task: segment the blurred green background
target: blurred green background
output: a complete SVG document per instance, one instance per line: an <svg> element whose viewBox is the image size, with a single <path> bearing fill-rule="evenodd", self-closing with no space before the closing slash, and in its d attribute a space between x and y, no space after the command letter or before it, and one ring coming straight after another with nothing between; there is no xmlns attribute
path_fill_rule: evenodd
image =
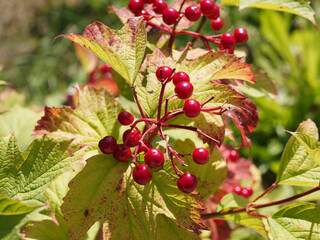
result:
<svg viewBox="0 0 320 240"><path fill-rule="evenodd" d="M86 26L95 21L100 21L111 28L119 29L122 25L115 15L108 13L111 3L119 8L127 5L128 1L124 0L113 1L109 0L10 0L0 0L0 7L2 11L0 25L0 80L8 82L10 87L18 92L2 92L0 99L0 136L5 136L11 131L15 131L23 149L30 141L30 135L35 124L42 114L41 108L45 105L58 107L65 103L65 94L72 92L72 87L77 83L86 83L86 75L75 55L74 49L70 41L59 38L52 44L55 37L61 34L76 33L81 34ZM258 126L251 137L253 143L251 152L247 149L241 150L242 156L252 158L264 175L266 183L273 182L275 174L282 151L290 135L283 130L294 131L303 120L310 118L320 127L320 34L310 22L300 17L280 12L251 9L245 9L239 12L237 7L224 7L220 14L225 24L223 32L228 31L241 26L247 28L250 38L247 44L237 48L248 53L247 62L267 72L274 81L279 93L277 99L271 99L265 96L252 98L260 111L260 121ZM318 25L320 14L320 2L312 0L312 6L315 10ZM214 33L207 22L201 33L209 35ZM185 37L177 37L177 46L183 46L189 39ZM0 92L5 88L0 86Z"/></svg>

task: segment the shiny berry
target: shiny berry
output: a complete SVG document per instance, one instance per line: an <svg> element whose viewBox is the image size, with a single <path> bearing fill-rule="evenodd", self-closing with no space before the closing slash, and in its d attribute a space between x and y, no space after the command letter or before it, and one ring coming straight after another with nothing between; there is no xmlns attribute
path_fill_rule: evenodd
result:
<svg viewBox="0 0 320 240"><path fill-rule="evenodd" d="M98 145L101 152L105 154L111 154L115 152L117 146L117 142L115 138L111 136L107 136L100 140Z"/></svg>
<svg viewBox="0 0 320 240"><path fill-rule="evenodd" d="M253 192L253 190L251 186L246 186L248 187L243 188L241 194L243 197L247 198L251 196Z"/></svg>
<svg viewBox="0 0 320 240"><path fill-rule="evenodd" d="M204 164L208 162L209 160L209 152L204 148L197 148L193 151L192 155L194 162L196 162L198 164Z"/></svg>
<svg viewBox="0 0 320 240"><path fill-rule="evenodd" d="M119 161L121 162L125 162L129 160L131 157L131 153L132 155L130 147L126 146L123 144L118 144L116 149L114 153L113 154L114 158Z"/></svg>
<svg viewBox="0 0 320 240"><path fill-rule="evenodd" d="M141 185L145 185L150 182L150 181L152 178L152 173L149 173L148 170L148 166L144 164L140 164L135 167L133 171L133 177L134 181Z"/></svg>
<svg viewBox="0 0 320 240"><path fill-rule="evenodd" d="M192 173L188 172L186 172L178 179L177 184L178 188L183 192L186 193L190 193L194 191L196 189L197 185L197 179Z"/></svg>
<svg viewBox="0 0 320 240"><path fill-rule="evenodd" d="M221 18L215 18L217 19L213 19L211 22L211 28L215 31L220 31L223 27L223 20L222 22Z"/></svg>
<svg viewBox="0 0 320 240"><path fill-rule="evenodd" d="M138 153L145 152L147 152L151 147L152 149L152 144L149 142L145 140L143 140L143 143L146 145L140 145L139 150L138 148Z"/></svg>
<svg viewBox="0 0 320 240"><path fill-rule="evenodd" d="M211 13L205 16L209 19L212 20L218 18L220 15L220 10L218 6L216 4L213 8Z"/></svg>
<svg viewBox="0 0 320 240"><path fill-rule="evenodd" d="M193 91L193 86L190 82L182 81L183 82L179 82L175 87L175 93L177 94L178 98L182 99L186 99L190 97L192 95Z"/></svg>
<svg viewBox="0 0 320 240"><path fill-rule="evenodd" d="M235 39L237 43L244 43L248 41L248 34L245 28L237 28L236 30L235 28L234 35Z"/></svg>
<svg viewBox="0 0 320 240"><path fill-rule="evenodd" d="M124 111L125 112L121 112L118 116L118 122L122 125L129 125L133 122L134 118L132 114L128 112Z"/></svg>
<svg viewBox="0 0 320 240"><path fill-rule="evenodd" d="M150 4L155 2L155 0L145 0L143 1L147 4Z"/></svg>
<svg viewBox="0 0 320 240"><path fill-rule="evenodd" d="M144 6L144 1L142 0L130 0L128 6L129 9L132 13L137 14L138 14L143 10Z"/></svg>
<svg viewBox="0 0 320 240"><path fill-rule="evenodd" d="M228 160L232 162L236 162L238 161L240 156L239 152L235 150L231 150L228 157Z"/></svg>
<svg viewBox="0 0 320 240"><path fill-rule="evenodd" d="M171 72L172 74L172 69L170 67L166 66L162 66L158 68L156 72L156 76L158 80L162 82L165 81L169 76L170 78Z"/></svg>
<svg viewBox="0 0 320 240"><path fill-rule="evenodd" d="M137 146L141 137L141 135L137 130L133 129L127 129L123 134L123 142L126 146L131 147Z"/></svg>
<svg viewBox="0 0 320 240"><path fill-rule="evenodd" d="M168 6L167 3L163 0L156 0L153 4L154 9L153 9L155 13L160 14L162 14L165 9L169 7Z"/></svg>
<svg viewBox="0 0 320 240"><path fill-rule="evenodd" d="M162 166L164 162L164 157L163 153L159 150L154 148L150 148L146 153L144 157L145 163L151 168L156 168Z"/></svg>
<svg viewBox="0 0 320 240"><path fill-rule="evenodd" d="M216 6L216 5L213 1L209 0L204 0L200 2L200 7L201 11L204 15L208 15L212 13L213 11L214 6Z"/></svg>
<svg viewBox="0 0 320 240"><path fill-rule="evenodd" d="M228 49L233 49L235 45L236 41L235 43L235 38L233 34L229 33L224 33L223 35L222 33L221 40L221 44L223 48Z"/></svg>
<svg viewBox="0 0 320 240"><path fill-rule="evenodd" d="M184 81L189 82L190 82L190 80L189 75L184 72L178 72L173 76L172 81L173 79L173 84L176 85L180 82Z"/></svg>
<svg viewBox="0 0 320 240"><path fill-rule="evenodd" d="M201 11L199 7L197 6L190 6L186 8L185 13L185 17L190 21L194 22L198 20L201 16Z"/></svg>
<svg viewBox="0 0 320 240"><path fill-rule="evenodd" d="M164 23L167 23L165 24L170 25L174 24L177 20L179 16L179 15L178 11L172 8L167 8L163 11L162 15Z"/></svg>
<svg viewBox="0 0 320 240"><path fill-rule="evenodd" d="M237 186L234 187L233 192L236 193L236 194L241 196L242 194L243 187L242 189L242 187L237 185Z"/></svg>
<svg viewBox="0 0 320 240"><path fill-rule="evenodd" d="M197 100L191 99L189 99L185 101L183 109L186 116L190 118L192 118L196 117L200 114L201 108L200 104Z"/></svg>

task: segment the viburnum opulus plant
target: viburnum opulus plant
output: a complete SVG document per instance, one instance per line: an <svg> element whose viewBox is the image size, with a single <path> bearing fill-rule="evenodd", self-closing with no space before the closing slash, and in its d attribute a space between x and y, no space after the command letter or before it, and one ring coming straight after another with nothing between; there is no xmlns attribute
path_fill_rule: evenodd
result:
<svg viewBox="0 0 320 240"><path fill-rule="evenodd" d="M250 134L258 125L258 111L254 103L241 92L246 87L258 92L271 91L266 85L273 84L267 75L245 63L245 59L234 54L236 45L248 41L247 29L240 27L228 32L209 36L200 34L202 27L209 18L213 31L223 30L223 22L220 18L221 6L211 0L193 1L179 0L169 5L163 0L130 0L127 7L120 9L112 8L124 24L122 30L114 30L98 22L89 25L82 35L71 34L61 36L72 40L88 74L88 85L75 87L76 92L72 98L73 105L56 108L45 107L45 115L39 120L34 133L43 136L35 140L25 152L20 153L14 135L1 139L0 154L3 167L0 171L1 212L10 215L16 209L23 215L12 232L24 226L22 235L26 239L207 239L226 239L241 232L240 224L257 232L248 231L257 238L276 239L319 239L319 222L320 206L310 203L292 204L271 212L258 212L258 209L289 202L319 190L320 169L318 129L311 120L304 121L292 135L283 153L276 182L264 192L260 186L261 178L258 170L250 160L242 158L235 146L237 142L232 130L236 127L241 138L239 147L251 147ZM277 186L287 184L314 187L293 196L285 196L280 200L263 203L255 202ZM175 47L175 39L178 34L190 37L190 43L180 48ZM185 30L198 21L199 26L196 32ZM193 47L196 39L202 42L204 48ZM102 66L92 53L105 62ZM238 225L230 224L226 220L232 221Z"/></svg>

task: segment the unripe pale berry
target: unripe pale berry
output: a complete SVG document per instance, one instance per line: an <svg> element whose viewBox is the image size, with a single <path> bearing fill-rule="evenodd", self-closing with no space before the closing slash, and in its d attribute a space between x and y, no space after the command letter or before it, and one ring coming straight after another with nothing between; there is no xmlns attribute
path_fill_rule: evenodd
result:
<svg viewBox="0 0 320 240"><path fill-rule="evenodd" d="M151 168L156 168L162 166L164 163L164 156L162 152L158 149L154 148L150 148L146 153L144 157L145 163Z"/></svg>
<svg viewBox="0 0 320 240"><path fill-rule="evenodd" d="M201 107L200 103L196 100L192 99L189 99L185 101L183 109L186 116L190 118L192 118L196 117L200 114L201 108Z"/></svg>
<svg viewBox="0 0 320 240"><path fill-rule="evenodd" d="M194 150L192 154L194 162L196 162L198 164L204 164L208 162L209 160L209 152L204 148L198 148Z"/></svg>
<svg viewBox="0 0 320 240"><path fill-rule="evenodd" d="M152 173L149 173L148 170L148 166L144 164L140 164L135 167L133 171L133 177L134 181L141 185L145 185L150 182L150 181L152 178Z"/></svg>
<svg viewBox="0 0 320 240"><path fill-rule="evenodd" d="M166 8L163 12L162 14L163 20L167 25L171 25L175 23L177 20L179 16L179 15L178 11L172 8Z"/></svg>
<svg viewBox="0 0 320 240"><path fill-rule="evenodd" d="M192 173L188 172L186 172L178 179L177 184L178 188L183 192L186 193L190 193L194 191L196 189L197 185L197 179Z"/></svg>

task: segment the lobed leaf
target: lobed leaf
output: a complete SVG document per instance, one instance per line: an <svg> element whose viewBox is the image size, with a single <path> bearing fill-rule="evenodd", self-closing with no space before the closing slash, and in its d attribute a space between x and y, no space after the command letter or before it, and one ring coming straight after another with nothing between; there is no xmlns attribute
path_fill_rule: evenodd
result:
<svg viewBox="0 0 320 240"><path fill-rule="evenodd" d="M275 213L267 219L269 224L271 233L274 239L286 239L290 240L297 239L320 239L320 223L319 218L320 210L320 206L315 204L307 203L301 204L294 204L286 206L281 209Z"/></svg>
<svg viewBox="0 0 320 240"><path fill-rule="evenodd" d="M192 230L196 232L205 227L200 223L200 212L203 208L198 204L196 194L182 194L177 188L176 183L177 177L166 163L164 171L155 172L151 182L145 186L138 185L132 179L131 167L129 168L129 164L116 161L112 156L98 155L89 159L85 167L69 184L70 189L64 200L62 207L62 211L68 223L69 235L72 239L80 239L86 232L96 221L100 221L104 222L104 239L152 239L156 231L160 231L154 223L158 214L163 214L172 221L184 228Z"/></svg>
<svg viewBox="0 0 320 240"><path fill-rule="evenodd" d="M96 22L87 26L83 35L72 34L66 35L61 35L58 37L64 37L69 39L88 50L107 63L125 79L130 85L134 82L143 59L146 45L146 33L142 17L138 18L130 18L123 28L120 30L113 30L99 22Z"/></svg>
<svg viewBox="0 0 320 240"><path fill-rule="evenodd" d="M72 163L79 160L79 157L83 150L79 150L79 146L75 145L72 140L66 140L45 136L34 140L27 150L20 152L18 148L18 144L14 136L12 134L6 138L0 138L0 193L12 199L20 201L25 204L32 205L41 205L45 203L43 192L47 185L59 174L71 168Z"/></svg>
<svg viewBox="0 0 320 240"><path fill-rule="evenodd" d="M279 169L277 177L277 182L280 184L301 185L304 186L316 186L319 184L320 174L320 165L314 160L305 147L295 136L305 135L314 142L318 142L318 130L314 122L309 119L301 123L294 134L289 140L285 147L285 148L281 157Z"/></svg>

